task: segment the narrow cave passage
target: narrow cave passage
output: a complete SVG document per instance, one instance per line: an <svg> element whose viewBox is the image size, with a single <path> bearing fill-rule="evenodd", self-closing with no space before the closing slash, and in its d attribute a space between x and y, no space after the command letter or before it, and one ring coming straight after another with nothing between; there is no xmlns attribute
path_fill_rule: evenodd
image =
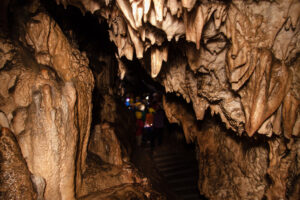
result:
<svg viewBox="0 0 300 200"><path fill-rule="evenodd" d="M178 125L169 123L164 112L162 99L165 91L161 84L150 77L149 72L143 68L139 60L135 58L132 62L125 58L115 58L117 47L109 41L108 26L104 20L100 21L88 12L83 16L79 9L72 6L65 8L48 1L42 1L47 10L59 25L70 41L82 51L86 52L95 80L95 86L92 97L93 109L92 114L91 135L89 141L87 160L87 164L91 166L97 166L106 170L115 170L113 166L121 166L128 162L132 162L154 185L154 189L166 195L168 199L189 200L207 199L198 192L198 168L194 144L186 144L182 128ZM115 179L106 180L103 185L110 185L119 184ZM138 121L142 121L142 129L138 131ZM89 169L84 176L92 178ZM149 121L146 117L149 113L154 118ZM122 70L127 71L122 78ZM153 127L159 122L159 128ZM93 186L87 184L87 188Z"/></svg>

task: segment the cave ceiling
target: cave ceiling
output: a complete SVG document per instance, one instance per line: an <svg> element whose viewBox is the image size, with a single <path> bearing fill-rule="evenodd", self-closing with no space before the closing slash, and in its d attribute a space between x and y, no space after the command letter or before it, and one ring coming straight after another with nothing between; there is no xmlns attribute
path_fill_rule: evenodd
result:
<svg viewBox="0 0 300 200"><path fill-rule="evenodd" d="M171 92L181 96L188 102L192 104L197 119L202 120L205 112L209 107L212 115L218 114L227 127L239 134L246 133L249 137L257 133L269 136L273 134L282 135L289 139L294 135L299 136L299 102L300 98L299 85L299 65L300 35L299 28L300 2L296 0L276 1L247 1L235 0L231 1L161 0L118 0L114 1L76 0L56 0L57 4L77 6L84 13L90 12L101 20L106 19L109 26L109 36L118 48L117 57L125 57L129 60L138 59L149 72L153 78L157 79L165 88L166 92Z"/></svg>

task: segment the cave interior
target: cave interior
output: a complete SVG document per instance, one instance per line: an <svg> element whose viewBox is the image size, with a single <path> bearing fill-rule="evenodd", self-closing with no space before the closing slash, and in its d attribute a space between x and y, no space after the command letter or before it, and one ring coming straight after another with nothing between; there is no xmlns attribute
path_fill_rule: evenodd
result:
<svg viewBox="0 0 300 200"><path fill-rule="evenodd" d="M1 0L0 8L0 199L17 200L165 200L300 200L300 0L68 0Z"/></svg>

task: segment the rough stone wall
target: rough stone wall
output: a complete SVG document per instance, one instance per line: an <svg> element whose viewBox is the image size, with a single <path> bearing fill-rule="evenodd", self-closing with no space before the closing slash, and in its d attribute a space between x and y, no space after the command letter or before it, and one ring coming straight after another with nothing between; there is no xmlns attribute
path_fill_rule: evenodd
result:
<svg viewBox="0 0 300 200"><path fill-rule="evenodd" d="M85 170L85 163L87 152L87 145L90 132L91 116L92 106L91 97L94 81L92 74L88 67L89 62L85 54L80 52L70 45L70 44L55 21L45 13L42 12L35 15L26 25L26 33L24 42L34 49L35 58L39 64L50 66L54 69L59 77L65 82L72 82L73 86L76 90L77 99L76 100L76 105L74 108L74 112L76 112L76 119L71 119L72 123L76 123L79 131L79 144L77 148L77 164L76 183L80 189L81 175Z"/></svg>
<svg viewBox="0 0 300 200"><path fill-rule="evenodd" d="M1 98L1 111L4 112L8 119L9 125L17 138L23 155L30 171L38 182L46 182L47 186L38 192L45 192L45 198L49 199L53 197L57 199L65 198L74 199L75 195L74 190L74 186L75 182L74 178L75 168L76 146L78 139L77 127L75 125L75 104L77 96L76 91L72 82L66 82L58 81L54 71L49 68L39 66L30 55L22 55L23 51L21 48L10 61L4 64L6 64L1 72L2 83ZM61 192L65 190L69 191L67 193ZM66 158L67 162L61 162ZM68 196L63 195L68 194Z"/></svg>
<svg viewBox="0 0 300 200"><path fill-rule="evenodd" d="M76 112L76 119L68 119L78 124L77 125L79 132L78 136L79 144L75 149L77 152L77 167L76 180L77 188L80 188L81 180L81 175L85 170L85 163L87 152L87 145L90 133L91 115L92 108L91 97L93 86L93 77L91 72L88 68L88 60L85 54L81 54L78 50L72 47L56 23L49 16L44 13L40 13L32 18L35 22L28 23L26 26L26 43L35 49L35 57L38 63L40 64L52 66L60 78L65 82L71 81L75 88L77 97L76 104L73 111Z"/></svg>
<svg viewBox="0 0 300 200"><path fill-rule="evenodd" d="M199 168L199 178L198 185L200 193L211 199L261 199L266 196L269 199L299 199L299 141L297 138L289 151L283 141L284 138L275 136L271 138L258 137L254 139L250 138L241 138L232 131L227 130L215 117L210 117L201 123L197 122L191 108L181 100L170 96L164 98L164 106L167 116L171 122L180 124L183 128L187 141L194 141L197 145L197 156Z"/></svg>
<svg viewBox="0 0 300 200"><path fill-rule="evenodd" d="M32 174L32 180L37 189L38 199L75 199L77 189L81 187L81 176L84 172L91 119L91 96L94 82L92 74L88 66L88 60L84 54L80 52L71 45L58 26L39 6L37 0L18 10L22 14L16 15L13 28L14 32L13 36L1 35L1 56L0 77L1 81L0 98L1 115L6 117L7 126L11 129L18 141L22 154L26 161L29 170Z"/></svg>
<svg viewBox="0 0 300 200"><path fill-rule="evenodd" d="M131 142L129 134L133 133L134 128L130 127L132 117L125 118L126 113L115 97L117 88L115 82L118 71L118 65L106 62L100 74L95 73L97 88L103 99L97 102L100 106L97 114L101 116L99 122L104 131L99 135L93 135L103 139L102 146L105 150L100 152L101 162L86 165L86 161L90 131L92 108L92 92L94 85L94 78L89 66L89 61L85 52L80 52L70 38L66 37L55 20L49 15L39 1L34 0L24 2L12 1L8 8L14 15L9 18L11 23L8 29L0 31L0 123L1 127L9 128L17 139L15 147L20 149L25 160L24 165L24 171L19 174L13 163L1 162L4 170L1 176L16 170L16 175L11 175L24 179L24 183L19 184L10 180L2 181L0 187L3 197L19 199L75 199L93 192L124 184L139 184L148 195L140 194L146 198L150 197L151 187L146 178L139 175L134 167L128 163L131 151ZM99 52L91 52L99 59L115 59L111 55L99 56ZM8 191L8 186L19 191L14 194ZM29 192L21 193L26 186ZM91 137L90 141L95 142L95 137ZM113 165L103 164L103 160ZM29 172L30 180L25 180ZM105 151L107 146L110 146L109 151ZM37 194L32 190L32 183ZM101 168L100 163L107 166ZM115 190L111 189L107 193ZM9 30L11 35L7 34Z"/></svg>
<svg viewBox="0 0 300 200"><path fill-rule="evenodd" d="M153 77L158 79L168 92L176 93L192 104L196 116L188 116L189 120L182 123L187 141L198 141L200 147L203 140L195 140L195 133L191 129L194 118L201 121L205 115L205 111L209 108L212 115L218 114L227 128L232 130L243 140L250 141L262 135L268 148L267 165L262 167L268 172L260 171L259 175L267 174L270 183L263 184L266 191L258 193L256 199L266 195L269 199L286 198L291 195L289 191L299 182L299 169L294 166L297 160L299 133L299 107L300 97L299 78L300 4L299 0L275 1L244 1L240 0L226 1L166 0L149 0L129 1L123 0L109 1L96 1L84 0L80 2L71 0L63 1L56 1L65 5L73 5L79 7L83 13L89 11L100 17L106 18L110 28L110 38L118 48L118 57L124 56L131 61L136 56ZM235 189L230 185L221 186L229 191L232 198L246 197L244 192ZM224 198L205 190L204 194L212 198ZM258 154L263 161L266 152L259 147L252 152L264 151L263 155ZM232 140L231 144L240 150L241 146L238 141ZM224 153L224 159L231 160L232 155ZM221 168L222 174L226 173L226 168ZM212 155L221 157L218 151ZM250 176L256 173L248 170ZM249 158L242 162L250 163ZM220 148L226 146L217 143ZM240 181L247 185L247 181ZM213 137L221 137L220 134ZM233 160L239 164L239 160Z"/></svg>
<svg viewBox="0 0 300 200"><path fill-rule="evenodd" d="M31 175L29 171L26 163L23 157L17 141L13 133L7 128L2 128L0 134L0 198L9 200L18 199L37 199L37 197L33 185L31 181Z"/></svg>
<svg viewBox="0 0 300 200"><path fill-rule="evenodd" d="M233 199L247 199L247 195L259 199L265 196L269 199L299 199L299 143L300 121L299 106L300 98L299 51L300 39L299 22L300 4L298 0L275 1L235 0L231 1L161 0L141 0L137 1L117 0L96 1L90 0L56 0L65 6L72 5L79 7L83 13L89 11L100 18L104 17L109 25L110 38L118 48L118 57L124 56L131 61L136 56L152 76L161 82L167 92L175 93L191 103L195 114L191 115L192 111L177 113L184 102L179 102L173 106L165 103L165 110L173 107L174 113L168 115L170 121L182 123L187 141L197 141L199 148L199 170L203 169L201 162L207 164L209 172L203 172L199 182L199 189L207 196L213 199L220 199L229 197ZM56 95L60 98L72 95L63 91L77 90L75 105L68 101L66 107L74 106L79 117L74 121L75 127L80 127L78 139L77 179L76 184L80 186L81 176L85 168L85 161L91 111L89 92L93 86L92 77L86 67L87 62L84 56L71 47L53 20L43 12L34 13L37 9L33 6L33 16L27 15L30 19L25 25L25 35L19 39L24 45L33 48L36 61L31 61L24 50L18 50L18 56L12 59L15 54L11 53L16 45L1 39L1 68L10 70L1 70L1 78L5 84L1 84L0 110L7 116L9 127L16 108L20 109L17 119L27 117L26 108L37 114L32 105L49 105L49 98L54 102L50 107L41 107L42 116L36 121L49 120L49 124L55 124L53 118L49 118L49 112L59 108L60 102L54 101ZM208 107L212 115L218 114L226 127L236 133L237 139L229 138L225 131L207 125L207 131L198 131L195 120L202 120ZM242 153L247 143L260 143L255 138L263 138L263 146L256 146ZM18 63L33 66L40 64L51 66L42 70L37 66L29 70ZM16 60L19 67L8 68L7 61ZM32 93L32 84L43 98L34 98L36 93ZM220 184L214 184L219 179L209 179L221 174ZM228 170L236 170L238 175L231 175ZM31 74L35 74L37 81L32 81ZM208 188L213 188L221 193L215 193ZM55 69L56 74L51 75L51 68ZM17 83L22 83L25 89L21 88ZM237 152L237 156L232 157L232 152ZM28 115L32 121L37 118ZM218 169L213 163L219 163ZM205 151L200 150L203 145Z"/></svg>

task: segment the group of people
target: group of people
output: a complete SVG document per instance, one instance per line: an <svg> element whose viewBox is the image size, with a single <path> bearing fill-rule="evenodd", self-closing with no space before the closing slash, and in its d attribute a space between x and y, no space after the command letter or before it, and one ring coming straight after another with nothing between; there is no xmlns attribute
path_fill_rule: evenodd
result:
<svg viewBox="0 0 300 200"><path fill-rule="evenodd" d="M160 101L159 100L155 100L152 102L142 102L138 96L136 99L135 105L133 108L136 118L136 136L137 146L144 146L148 143L150 143L151 149L153 151L156 144L160 145L162 144L164 127L165 115L165 114Z"/></svg>

